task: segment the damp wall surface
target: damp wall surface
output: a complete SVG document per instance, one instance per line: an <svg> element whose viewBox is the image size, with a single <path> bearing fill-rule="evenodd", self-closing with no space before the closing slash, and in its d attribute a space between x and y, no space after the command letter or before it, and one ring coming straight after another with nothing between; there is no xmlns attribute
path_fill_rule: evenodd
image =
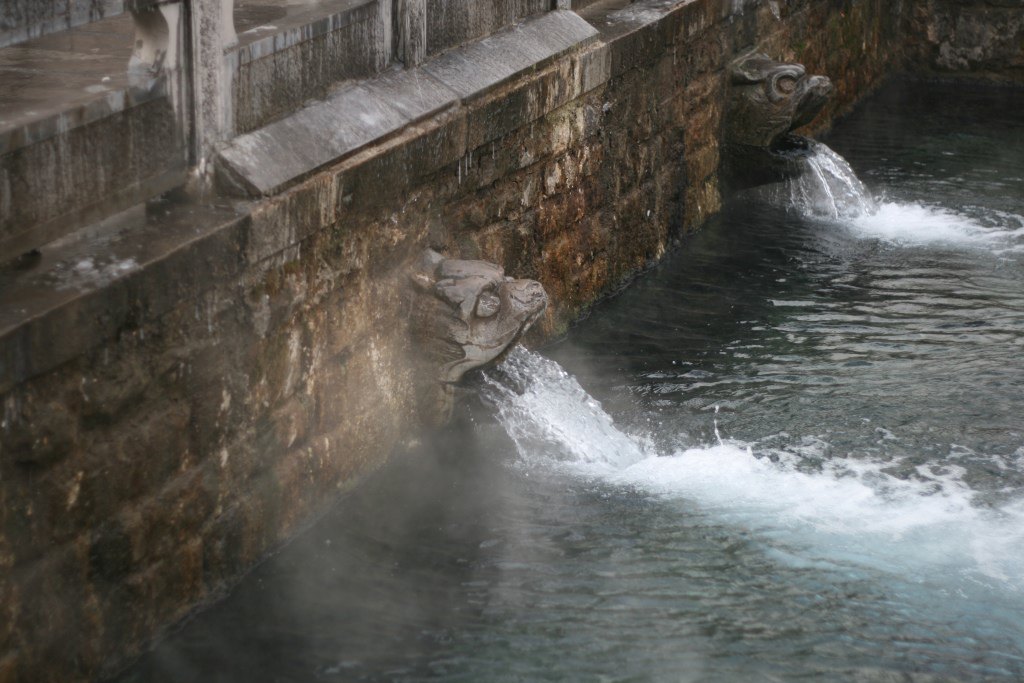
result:
<svg viewBox="0 0 1024 683"><path fill-rule="evenodd" d="M483 38L457 23L427 48L421 65L330 91L328 99L287 116L274 105L255 113L215 159L218 194L196 199L172 194L110 217L80 238L44 247L38 263L0 275L0 682L93 680L111 674L192 610L217 598L231 583L427 428L415 398L431 380L408 329L414 298L406 270L423 248L500 263L510 275L539 279L552 302L527 342L560 335L596 301L620 288L718 211L722 201L718 152L728 61L753 47L832 77L837 94L814 126L822 128L890 73L903 68L941 69L965 38L962 21L991 11L1012 24L1012 3L926 3L947 18L923 11L920 4L882 0L600 0L553 4L570 9L546 10L537 3L497 2L494 15L466 25L501 28L505 19L525 22ZM346 108L371 107L379 98L388 106L364 110L353 124Z"/></svg>
<svg viewBox="0 0 1024 683"><path fill-rule="evenodd" d="M929 0L914 4L911 14L911 30L908 43L916 49L915 62L918 67L938 75L958 75L1018 86L1024 82L1024 0Z"/></svg>

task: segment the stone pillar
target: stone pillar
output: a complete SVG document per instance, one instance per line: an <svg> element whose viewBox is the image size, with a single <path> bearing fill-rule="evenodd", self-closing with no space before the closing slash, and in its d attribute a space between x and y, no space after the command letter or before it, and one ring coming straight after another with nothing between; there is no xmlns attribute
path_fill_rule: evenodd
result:
<svg viewBox="0 0 1024 683"><path fill-rule="evenodd" d="M397 8L399 23L399 33L398 58L409 68L419 65L425 60L427 41L426 0L398 0Z"/></svg>
<svg viewBox="0 0 1024 683"><path fill-rule="evenodd" d="M396 48L393 44L395 27L393 25L395 18L393 14L395 9L393 0L377 0L377 15L372 39L373 43L374 65L375 72L384 71L392 62L392 58Z"/></svg>
<svg viewBox="0 0 1024 683"><path fill-rule="evenodd" d="M231 113L232 93L232 74L224 54L225 50L237 43L233 17L234 0L192 0L191 35L192 90L194 117L194 179L199 189L205 189L212 169L208 163L218 143L232 136L233 121Z"/></svg>
<svg viewBox="0 0 1024 683"><path fill-rule="evenodd" d="M552 0L552 9L561 10L570 10L572 7L572 0Z"/></svg>

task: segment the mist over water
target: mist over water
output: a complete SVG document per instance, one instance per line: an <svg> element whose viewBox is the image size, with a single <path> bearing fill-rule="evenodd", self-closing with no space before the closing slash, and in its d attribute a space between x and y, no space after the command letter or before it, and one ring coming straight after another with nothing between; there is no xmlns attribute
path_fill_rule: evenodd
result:
<svg viewBox="0 0 1024 683"><path fill-rule="evenodd" d="M516 348L502 366L478 378L455 424L396 461L241 584L227 600L197 618L121 679L125 681L590 681L1024 681L1024 219L1024 96L1006 91L968 91L894 84L860 107L827 137L822 169L856 172L861 209L807 200L811 190L791 187L731 202L717 219L615 299L603 303L565 339L536 353Z"/></svg>

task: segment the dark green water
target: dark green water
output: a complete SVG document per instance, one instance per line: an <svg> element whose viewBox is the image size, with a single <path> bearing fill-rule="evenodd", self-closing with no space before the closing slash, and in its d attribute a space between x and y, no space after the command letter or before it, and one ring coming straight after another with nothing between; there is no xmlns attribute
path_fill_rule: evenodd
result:
<svg viewBox="0 0 1024 683"><path fill-rule="evenodd" d="M542 355L517 351L499 372L477 382L484 402L470 404L454 428L379 474L289 547L257 569L226 599L158 646L122 681L1024 681L1024 193L1024 94L893 84L842 121L826 139L880 199L873 217L823 219L751 198L731 205L716 222Z"/></svg>

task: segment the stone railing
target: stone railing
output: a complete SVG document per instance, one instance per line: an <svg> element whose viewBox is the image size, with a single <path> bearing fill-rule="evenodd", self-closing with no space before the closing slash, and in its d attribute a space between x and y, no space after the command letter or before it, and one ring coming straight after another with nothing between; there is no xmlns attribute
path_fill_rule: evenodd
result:
<svg viewBox="0 0 1024 683"><path fill-rule="evenodd" d="M12 0L0 10L0 83L11 83L0 109L0 264L133 205L177 187L202 194L210 191L212 159L218 149L236 136L257 129L327 95L337 84L371 77L395 65L414 66L455 47L560 6L559 0L316 0L302 3L259 0L80 0L61 4L50 0Z"/></svg>

